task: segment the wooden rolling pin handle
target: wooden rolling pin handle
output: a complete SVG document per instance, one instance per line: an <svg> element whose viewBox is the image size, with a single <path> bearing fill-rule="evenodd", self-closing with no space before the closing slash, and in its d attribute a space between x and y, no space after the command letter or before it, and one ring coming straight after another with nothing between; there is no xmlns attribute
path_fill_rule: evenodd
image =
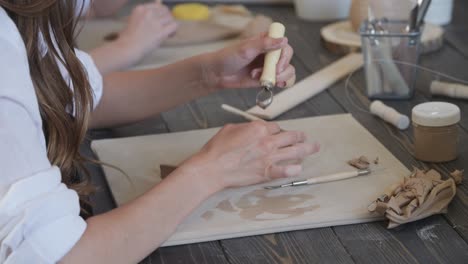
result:
<svg viewBox="0 0 468 264"><path fill-rule="evenodd" d="M280 58L281 54L281 49L268 52L265 56L263 71L260 80L261 86L269 88L276 86L276 66ZM272 38L280 38L284 37L285 33L285 27L282 23L275 22L270 25L268 36Z"/></svg>
<svg viewBox="0 0 468 264"><path fill-rule="evenodd" d="M371 172L368 170L361 170L357 171L343 172L325 176L314 178L309 179L307 180L308 184L316 184L329 182L343 180L360 176L369 174Z"/></svg>
<svg viewBox="0 0 468 264"><path fill-rule="evenodd" d="M448 83L437 81L432 81L430 89L432 94L437 95L441 95L453 98L466 99L468 99L468 86L452 83Z"/></svg>
<svg viewBox="0 0 468 264"><path fill-rule="evenodd" d="M379 117L385 121L393 125L401 130L404 130L408 128L410 124L410 121L408 117L396 111L395 109L388 106L383 103L383 102L376 100L371 103L370 108L371 113Z"/></svg>

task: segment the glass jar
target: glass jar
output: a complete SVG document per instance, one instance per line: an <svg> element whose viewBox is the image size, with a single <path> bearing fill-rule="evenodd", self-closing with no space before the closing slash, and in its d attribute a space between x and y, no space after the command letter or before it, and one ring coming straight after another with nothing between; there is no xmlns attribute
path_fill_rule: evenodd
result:
<svg viewBox="0 0 468 264"><path fill-rule="evenodd" d="M416 105L412 111L412 118L414 134L414 145L415 157L419 160L427 162L444 162L451 161L457 158L458 152L457 148L458 142L458 124L460 120L460 110L456 105L443 102L430 102Z"/></svg>

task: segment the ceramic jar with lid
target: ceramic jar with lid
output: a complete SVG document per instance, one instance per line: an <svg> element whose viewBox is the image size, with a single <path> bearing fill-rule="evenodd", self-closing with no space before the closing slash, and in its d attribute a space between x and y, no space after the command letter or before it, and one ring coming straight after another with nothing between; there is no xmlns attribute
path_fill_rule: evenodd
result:
<svg viewBox="0 0 468 264"><path fill-rule="evenodd" d="M457 158L458 132L458 124L461 118L460 110L456 105L444 102L429 102L415 106L412 110L412 118L414 133L414 143L415 157L419 160L427 162L445 162L453 160Z"/></svg>

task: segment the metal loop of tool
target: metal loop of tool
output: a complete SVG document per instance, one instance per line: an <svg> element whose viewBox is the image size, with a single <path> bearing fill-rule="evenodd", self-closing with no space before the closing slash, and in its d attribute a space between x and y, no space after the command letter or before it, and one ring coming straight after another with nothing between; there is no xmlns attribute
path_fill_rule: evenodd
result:
<svg viewBox="0 0 468 264"><path fill-rule="evenodd" d="M257 93L256 100L256 104L263 109L266 109L273 101L274 94L271 88L265 87L264 87Z"/></svg>

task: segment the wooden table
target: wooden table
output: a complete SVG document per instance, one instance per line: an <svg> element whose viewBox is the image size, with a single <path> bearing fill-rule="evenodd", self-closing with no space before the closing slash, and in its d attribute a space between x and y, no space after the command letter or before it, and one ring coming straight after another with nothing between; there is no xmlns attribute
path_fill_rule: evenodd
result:
<svg viewBox="0 0 468 264"><path fill-rule="evenodd" d="M355 263L468 263L468 179L457 189L457 195L449 207L448 214L435 216L405 226L396 230L386 230L384 221L364 224L323 228L224 240L157 249L141 263ZM443 164L423 164L415 160L407 146L412 140L412 130L400 132L372 116L359 110L356 106L368 107L369 101L364 94L364 75L361 71L351 79L351 100L346 96L343 81L279 117L278 120L344 113L349 112L389 149L398 158L409 168L413 165L435 168L446 173L456 168L468 168L468 101L453 100L444 98L432 98L428 90L428 85L434 76L421 72L414 98L409 101L395 101L387 103L408 116L414 105L431 100L447 101L458 105L462 110L462 120L460 124L460 155L457 161ZM219 110L220 104L225 103L244 109L254 105L256 90L237 90L223 92L200 99L151 119L134 125L107 130L93 131L91 135L93 139L113 137L123 137L157 133L162 133L221 126L228 122L235 123L245 120ZM252 11L266 14L285 24L287 28L287 35L295 51L293 62L297 70L298 81L339 58L325 50L320 44L320 28L327 23L303 22L296 17L292 6L269 7L263 6L253 6ZM468 80L468 0L456 0L453 23L447 27L445 47L440 51L422 57L422 65ZM115 207L101 169L96 167L90 167L94 181L101 189L92 197L95 213L102 213ZM91 155L89 147L86 143L82 150Z"/></svg>

